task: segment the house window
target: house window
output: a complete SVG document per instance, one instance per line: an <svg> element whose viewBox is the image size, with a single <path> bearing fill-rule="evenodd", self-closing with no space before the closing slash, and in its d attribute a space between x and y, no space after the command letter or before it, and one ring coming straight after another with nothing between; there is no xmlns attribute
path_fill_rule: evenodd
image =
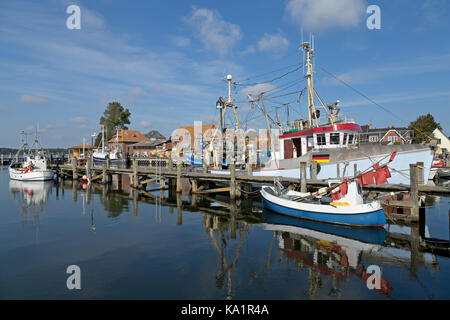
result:
<svg viewBox="0 0 450 320"><path fill-rule="evenodd" d="M338 133L331 133L330 136L330 144L339 144L340 142L340 134Z"/></svg>
<svg viewBox="0 0 450 320"><path fill-rule="evenodd" d="M389 142L393 142L394 143L398 141L398 137L396 136L388 136L388 140Z"/></svg>
<svg viewBox="0 0 450 320"><path fill-rule="evenodd" d="M373 136L369 136L369 142L378 142L379 138L378 136L372 135Z"/></svg>
<svg viewBox="0 0 450 320"><path fill-rule="evenodd" d="M320 134L318 135L317 136L317 145L320 146L326 145L326 141L325 134Z"/></svg>

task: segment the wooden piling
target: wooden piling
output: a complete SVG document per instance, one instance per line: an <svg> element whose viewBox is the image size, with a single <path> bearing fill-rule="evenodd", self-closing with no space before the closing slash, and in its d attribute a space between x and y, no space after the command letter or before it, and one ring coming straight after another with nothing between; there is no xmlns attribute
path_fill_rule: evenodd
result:
<svg viewBox="0 0 450 320"><path fill-rule="evenodd" d="M358 174L358 168L357 163L354 163L354 176L357 176Z"/></svg>
<svg viewBox="0 0 450 320"><path fill-rule="evenodd" d="M192 187L191 191L193 192L191 193L196 193L198 190L198 181L195 179L191 179L190 182Z"/></svg>
<svg viewBox="0 0 450 320"><path fill-rule="evenodd" d="M181 193L182 191L182 177L181 179L182 163L180 159L177 163L177 174L176 187L176 191L177 193Z"/></svg>
<svg viewBox="0 0 450 320"><path fill-rule="evenodd" d="M110 178L110 173L109 175L108 171L110 168L110 161L109 157L108 157L105 164L103 164L103 168L102 173L103 174L102 181L103 184L107 184L110 183L111 179Z"/></svg>
<svg viewBox="0 0 450 320"><path fill-rule="evenodd" d="M317 166L317 162L313 161L311 164L311 169L310 167L311 173L311 177L313 180L317 180L317 171L318 167Z"/></svg>
<svg viewBox="0 0 450 320"><path fill-rule="evenodd" d="M411 211L411 215L414 220L419 218L419 205L418 184L418 175L417 164L410 164L410 193Z"/></svg>
<svg viewBox="0 0 450 320"><path fill-rule="evenodd" d="M300 176L301 192L307 193L306 174L306 167L307 163L305 162L300 162Z"/></svg>
<svg viewBox="0 0 450 320"><path fill-rule="evenodd" d="M1 164L3 167L4 163L4 156L5 155L1 154Z"/></svg>
<svg viewBox="0 0 450 320"><path fill-rule="evenodd" d="M91 168L92 170L92 158L88 158L87 160L86 167L86 177L87 175L88 179L91 179L92 178L91 173L92 173Z"/></svg>
<svg viewBox="0 0 450 320"><path fill-rule="evenodd" d="M230 165L230 199L233 200L235 199L236 195L236 164L234 159Z"/></svg>
<svg viewBox="0 0 450 320"><path fill-rule="evenodd" d="M173 160L171 156L170 156L168 160L168 168L169 172L172 172L173 170Z"/></svg>
<svg viewBox="0 0 450 320"><path fill-rule="evenodd" d="M340 164L338 163L336 164L337 172L337 178L340 178Z"/></svg>
<svg viewBox="0 0 450 320"><path fill-rule="evenodd" d="M253 176L253 170L252 165L249 160L247 164L247 174L249 177ZM243 187L246 192L251 192L253 191L251 183L245 183ZM246 193L245 197L247 198L248 196Z"/></svg>
<svg viewBox="0 0 450 320"><path fill-rule="evenodd" d="M78 160L77 157L75 157L73 158L72 167L73 180L78 180L77 168L77 164Z"/></svg>
<svg viewBox="0 0 450 320"><path fill-rule="evenodd" d="M417 175L418 183L419 185L423 185L425 184L424 177L424 163L422 162L418 162L417 165Z"/></svg>
<svg viewBox="0 0 450 320"><path fill-rule="evenodd" d="M133 173L132 175L132 179L131 183L133 188L138 188L139 184L138 173L137 165L137 161L136 159L132 159L132 169Z"/></svg>

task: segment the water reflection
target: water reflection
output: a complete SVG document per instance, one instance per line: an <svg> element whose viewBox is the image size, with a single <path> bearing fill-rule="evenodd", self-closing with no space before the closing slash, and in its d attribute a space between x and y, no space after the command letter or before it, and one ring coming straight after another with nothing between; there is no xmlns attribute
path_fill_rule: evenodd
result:
<svg viewBox="0 0 450 320"><path fill-rule="evenodd" d="M38 218L39 214L43 212L45 207L44 205L52 191L53 182L26 182L22 181L10 180L9 185L9 190L11 194L16 201L21 212L27 217L30 213L33 217Z"/></svg>
<svg viewBox="0 0 450 320"><path fill-rule="evenodd" d="M382 229L357 229L300 220L278 215L264 211L262 228L273 232L278 241L278 248L288 260L294 260L297 270L302 270L306 268L308 272L310 285L308 294L310 299L315 299L319 288L323 287L321 275L327 276L332 284L328 296L335 298L340 297L342 281L354 274L366 281L369 276L362 260L363 252L367 255L379 252L386 237L386 231ZM392 289L388 280L383 277L381 283L381 288L377 291L388 296Z"/></svg>
<svg viewBox="0 0 450 320"><path fill-rule="evenodd" d="M226 196L214 196L177 194L174 190L159 190L156 184L147 191L130 189L128 179L123 179L111 185L85 184L68 180L58 182L32 183L13 181L9 182L9 191L23 214L38 217L45 209L54 189L58 201L69 191L66 207L75 208L77 217L84 219L81 225L83 230L73 229L71 236L78 241L79 234L88 228L94 232L87 232L89 241L97 241L96 246L103 248L108 252L123 244L132 253L134 246L141 248L138 255L131 257L149 256L163 266L144 273L139 274L150 279L164 278L169 285L176 275L163 271L172 265L180 263L162 249L153 249L160 240L159 248L176 248L183 259L182 264L196 266L208 260L208 269L189 270L198 281L201 290L204 281L215 288L204 295L213 299L219 290L221 299L250 298L254 296L266 298L293 298L284 294L284 287L299 287L304 297L310 299L328 298L335 299L348 297L351 290L363 288L368 297L373 293L366 289L367 267L374 264L390 271L382 275L381 288L377 291L379 297L390 298L397 292L397 297L408 296L408 291L399 287L417 284L427 289L426 297L432 298L436 296L434 290L428 288L422 270L440 272L439 260L433 251L424 251L420 240L426 238L418 226L401 226L390 224L384 229L355 229L300 220L262 211L259 199L242 199L231 203ZM121 251L111 259L111 268L122 265L127 256L126 252ZM190 256L189 246L183 247L184 243L191 243L195 239L195 249L199 251L198 256ZM441 205L439 198L427 199L426 206ZM71 231L64 220L59 220L58 229ZM398 277L406 273L410 278L399 284ZM178 290L182 290L183 284L178 284L179 288L173 288L173 297L177 298ZM133 226L123 216L127 214L134 220ZM290 275L292 264L297 271ZM290 277L287 282L282 282L285 275ZM195 288L190 288L194 294L191 298L195 298ZM120 219L121 223L109 224ZM90 246L87 239L83 246ZM197 237L204 231L205 237ZM448 292L440 295L448 298ZM448 280L444 273L440 277ZM137 233L127 232L123 230L132 230ZM112 238L102 238L107 234Z"/></svg>

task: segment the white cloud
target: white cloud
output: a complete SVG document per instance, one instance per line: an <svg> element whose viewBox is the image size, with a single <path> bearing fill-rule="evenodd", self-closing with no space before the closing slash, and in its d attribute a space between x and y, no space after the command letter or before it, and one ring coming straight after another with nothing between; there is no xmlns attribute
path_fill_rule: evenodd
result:
<svg viewBox="0 0 450 320"><path fill-rule="evenodd" d="M145 95L145 91L142 88L138 87L134 87L129 90L130 94L134 97L139 97Z"/></svg>
<svg viewBox="0 0 450 320"><path fill-rule="evenodd" d="M151 123L147 121L143 120L139 122L138 125L143 128L149 128L151 127Z"/></svg>
<svg viewBox="0 0 450 320"><path fill-rule="evenodd" d="M284 37L280 34L269 34L265 33L258 43L258 49L261 51L266 51L273 52L279 54L280 54L286 51L290 45L290 42Z"/></svg>
<svg viewBox="0 0 450 320"><path fill-rule="evenodd" d="M84 123L88 122L88 119L84 117L74 117L76 118L72 118L70 121L74 123L80 124L84 124Z"/></svg>
<svg viewBox="0 0 450 320"><path fill-rule="evenodd" d="M35 96L29 95L24 95L19 98L20 103L21 102L33 104L46 104L50 103L50 100L46 98L42 97Z"/></svg>
<svg viewBox="0 0 450 320"><path fill-rule="evenodd" d="M191 13L185 20L190 26L194 28L196 37L202 42L206 49L217 52L220 56L224 56L227 54L232 52L233 48L242 38L242 33L239 26L223 20L218 12L204 8L198 9L194 7Z"/></svg>
<svg viewBox="0 0 450 320"><path fill-rule="evenodd" d="M249 94L255 99L256 99L259 94L263 92L267 92L276 88L275 86L270 84L264 83L260 83L255 85L247 87L241 90L241 93L246 99Z"/></svg>
<svg viewBox="0 0 450 320"><path fill-rule="evenodd" d="M286 12L290 19L295 23L302 26L311 31L316 32L332 28L349 28L358 25L362 20L365 14L364 0L290 0L286 6Z"/></svg>
<svg viewBox="0 0 450 320"><path fill-rule="evenodd" d="M174 37L172 41L178 47L184 48L190 45L191 42L189 38L184 37L180 36L176 36L178 37Z"/></svg>

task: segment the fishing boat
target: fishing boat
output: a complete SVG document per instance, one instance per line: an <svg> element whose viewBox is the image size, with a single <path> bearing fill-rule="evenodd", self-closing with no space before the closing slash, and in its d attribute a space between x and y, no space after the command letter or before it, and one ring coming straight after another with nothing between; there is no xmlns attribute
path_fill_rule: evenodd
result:
<svg viewBox="0 0 450 320"><path fill-rule="evenodd" d="M380 143L358 144L358 138L361 127L351 119L340 116L339 100L325 105L314 87L312 59L315 53L309 42L304 42L301 47L306 55L306 75L307 85L305 89L308 99L308 120L295 120L294 128L283 132L278 138L277 144L280 149L271 151L271 156L263 168L254 172L254 176L275 176L300 178L299 162L307 162L307 175L312 178L312 173L310 169L311 164L317 164L317 179L331 179L346 176L356 175L358 168L364 168L379 161L393 152L397 152L397 157L391 165L392 173L390 183L399 184L409 184L409 163L424 162L424 180L428 180L433 160L433 152L429 146L410 144L392 144L384 145ZM324 111L326 122L320 123L321 115L320 111ZM316 105L315 97L320 102Z"/></svg>
<svg viewBox="0 0 450 320"><path fill-rule="evenodd" d="M397 157L391 164L392 176L389 182L393 184L410 184L409 165L413 163L423 162L424 181L428 181L433 159L433 152L429 146L414 144L398 144L391 142L390 144L374 143L361 144L359 140L361 126L352 119L340 114L339 100L325 105L314 86L314 73L312 60L315 55L311 42L303 42L301 48L305 54L305 73L304 77L307 82L306 87L301 90L300 97L307 94L307 118L294 120L292 126L288 119L287 125L283 126L269 116L264 101L264 94L260 94L257 99L249 97L250 102L265 114L267 130L272 132L268 149L269 158L253 170L252 175L257 176L268 176L294 178L300 179L299 162L307 162L307 178L323 180L354 176L360 169L371 165L397 151ZM229 174L228 170L215 170L211 173L220 174ZM273 121L274 130L269 120ZM314 166L316 170L310 170ZM275 134L276 129L279 133Z"/></svg>
<svg viewBox="0 0 450 320"><path fill-rule="evenodd" d="M263 200L263 206L268 209L277 213L293 217L328 223L358 227L381 227L385 225L386 221L380 201L364 201L359 183L356 180L348 184L348 194L339 200L334 201L326 197L307 199L303 198L306 194L290 190L286 190L282 192L277 192L276 188L272 186L263 186L260 192Z"/></svg>
<svg viewBox="0 0 450 320"><path fill-rule="evenodd" d="M281 184L277 183L273 186L263 186L260 192L263 200L263 206L268 209L277 213L293 217L328 223L358 227L383 227L386 223L385 215L380 200L375 200L367 201L363 199L362 186L372 184L384 184L391 175L388 166L395 158L397 154L393 153L386 164L382 164L378 162L367 169L360 174L352 178L345 179L336 184L329 180L329 187L322 188L315 192L299 192L285 188Z"/></svg>
<svg viewBox="0 0 450 320"><path fill-rule="evenodd" d="M110 159L111 163L112 164L116 164L121 163L126 161L121 156L120 150L108 150L105 146L105 141L104 126L101 127L102 131L102 137L101 144L102 142L101 148L95 149L92 154L93 163L96 164L101 164L106 163L107 159ZM118 139L118 135L117 133L116 139Z"/></svg>
<svg viewBox="0 0 450 320"><path fill-rule="evenodd" d="M26 133L22 132L24 139L22 146L18 151L14 159L10 164L9 171L10 179L22 181L41 181L52 180L54 176L53 170L49 169L47 165L47 158L44 151L43 151L38 139L38 134L36 131L35 141L30 148L26 141Z"/></svg>

